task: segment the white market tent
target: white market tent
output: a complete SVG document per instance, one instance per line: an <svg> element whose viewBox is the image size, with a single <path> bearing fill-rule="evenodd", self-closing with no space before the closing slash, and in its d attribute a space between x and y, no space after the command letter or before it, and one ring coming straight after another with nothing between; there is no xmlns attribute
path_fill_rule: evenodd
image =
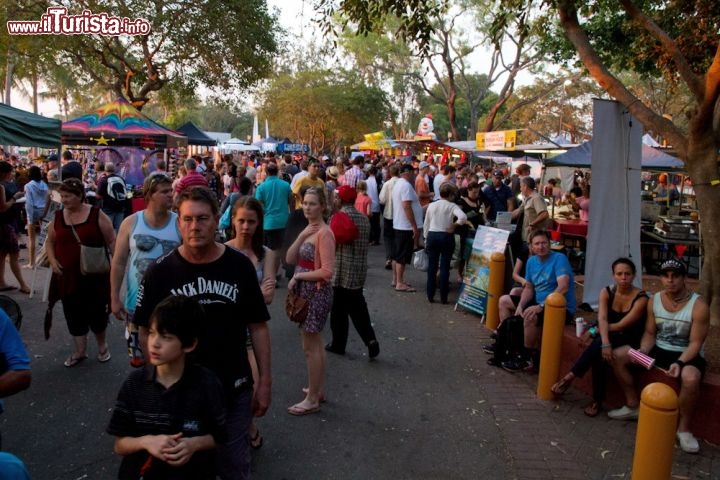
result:
<svg viewBox="0 0 720 480"><path fill-rule="evenodd" d="M219 146L220 150L224 153L237 152L256 151L254 152L261 151L259 146L252 145L236 138L232 138L222 142Z"/></svg>

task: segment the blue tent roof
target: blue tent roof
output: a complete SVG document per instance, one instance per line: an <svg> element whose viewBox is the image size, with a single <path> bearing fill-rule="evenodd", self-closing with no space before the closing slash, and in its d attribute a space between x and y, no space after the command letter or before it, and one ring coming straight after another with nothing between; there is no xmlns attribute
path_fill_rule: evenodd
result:
<svg viewBox="0 0 720 480"><path fill-rule="evenodd" d="M544 162L545 166L555 166L584 167L586 168L591 167L592 149L592 140L582 143L582 144ZM684 168L684 163L675 157L643 144L641 164L643 169L669 170L680 169Z"/></svg>

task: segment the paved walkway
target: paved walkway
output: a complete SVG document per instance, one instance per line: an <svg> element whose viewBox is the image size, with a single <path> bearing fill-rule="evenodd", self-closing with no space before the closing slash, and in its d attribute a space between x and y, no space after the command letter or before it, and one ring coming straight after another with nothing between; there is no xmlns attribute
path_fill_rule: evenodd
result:
<svg viewBox="0 0 720 480"><path fill-rule="evenodd" d="M367 351L352 330L346 356L328 355L328 402L319 414L298 418L287 415L284 408L301 399L300 390L305 383L305 369L296 329L282 314L285 291L281 287L271 308L273 349L273 406L260 425L266 444L254 454L255 479L370 479L630 479L636 423L611 421L603 415L591 420L581 412L588 399L572 388L560 402L539 401L535 395L536 376L510 373L488 366L480 345L489 342L488 334L475 315L453 311L452 306L426 303L423 293L396 293L389 287L390 274L382 268L382 247L373 247L366 293L382 351L377 361L367 362ZM6 411L0 423L5 449L23 457L34 479L95 479L114 478L119 460L112 452L111 439L103 433L117 389L129 370L123 352L122 330L116 321L108 330L114 360L105 365L94 361L94 345L90 346L91 359L73 370L61 365L71 346L59 306L55 310L55 324L50 342L42 339L42 319L46 305L39 303L39 294L33 300L14 292L9 295L21 303L25 317L22 332L33 358L33 384L31 389L6 400ZM675 448L672 479L720 479L720 449L704 442L699 455L688 455ZM422 272L408 271L409 282L418 287L425 285Z"/></svg>

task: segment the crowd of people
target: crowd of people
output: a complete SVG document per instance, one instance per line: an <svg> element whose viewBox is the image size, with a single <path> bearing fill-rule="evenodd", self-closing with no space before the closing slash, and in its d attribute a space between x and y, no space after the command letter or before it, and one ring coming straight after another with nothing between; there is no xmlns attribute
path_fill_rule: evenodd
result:
<svg viewBox="0 0 720 480"><path fill-rule="evenodd" d="M276 288L283 282L307 302L307 314L298 327L307 368L307 385L299 402L287 407L288 414L299 416L319 412L325 399L326 352L345 355L351 320L372 361L381 353L363 290L366 281L368 249L383 242L390 287L402 294L418 291L405 277L414 251L425 248L429 262L424 290L427 302L450 303L452 261L456 256L457 284L461 283L468 253L467 241L480 226L494 221L499 212L509 212L518 226L512 243L517 250L514 289L500 299L499 343L512 322L522 331L522 346L508 358L501 358L498 344L486 348L494 356L490 363L514 372L537 369L545 300L552 292L566 296L568 323L574 319L575 299L573 272L565 255L550 250L549 213L528 165L521 165L512 177L507 171L409 158L337 159L296 156L225 156L220 159L193 157L169 168L161 160L143 181L144 210L128 213L128 189L113 163L95 164L91 179L69 151L47 159L45 171L31 166L24 189L26 226L31 247L30 266L35 262L33 235L49 206L47 184L61 168L62 182L57 189L62 207L53 214L44 248L52 273L50 302L60 300L74 348L63 364L71 369L88 358L87 334L95 334L98 363L112 359L105 336L110 312L126 324L131 366L137 367L121 387L107 432L116 437L115 452L124 456L119 478L164 476L188 478L249 478L251 449L264 445L257 422L271 403L271 341L267 325L269 304L276 300ZM663 290L649 301L644 291L632 286L636 267L626 258L612 264L614 284L601 292L598 332L577 364L552 389L558 396L592 367L595 392L585 414L598 415L604 398L603 362L612 363L626 395L627 405L608 414L617 419L637 417L637 404L627 352L630 345L652 355L682 382L679 441L686 452L699 449L688 425L704 368L701 348L707 332L707 304L684 287L685 269L681 262L663 264ZM9 213L24 192L9 185L15 168L9 162L0 162L1 291L10 288L3 277L6 256L23 292L30 292L19 271L16 215ZM105 273L85 274L79 267L82 246L103 246L112 253L111 268ZM586 211L590 186L586 185L574 201ZM329 318L332 340L324 345L323 332ZM88 190L94 193L95 205L86 202Z"/></svg>

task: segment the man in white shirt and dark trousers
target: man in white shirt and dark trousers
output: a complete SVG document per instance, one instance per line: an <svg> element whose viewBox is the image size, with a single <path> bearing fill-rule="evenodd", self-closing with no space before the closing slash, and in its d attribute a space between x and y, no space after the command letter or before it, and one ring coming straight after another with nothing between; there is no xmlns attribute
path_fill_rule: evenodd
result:
<svg viewBox="0 0 720 480"><path fill-rule="evenodd" d="M454 232L455 226L466 224L467 216L458 205L452 202L457 192L457 187L448 181L439 186L440 200L430 204L426 211L423 231L428 259L428 265L426 291L429 303L433 303L437 284L439 284L441 303L446 305L448 302L450 264L455 248L455 239ZM440 270L439 281L438 283L438 266Z"/></svg>
<svg viewBox="0 0 720 480"><path fill-rule="evenodd" d="M388 167L388 171L390 178L384 182L379 195L380 204L384 205L383 214L383 235L386 254L386 258L385 269L392 270L392 255L394 247L393 212L392 194L393 188L399 177L399 165L393 164Z"/></svg>
<svg viewBox="0 0 720 480"><path fill-rule="evenodd" d="M400 176L392 190L394 245L392 258L393 264L393 281L391 285L398 292L416 292L414 288L406 283L404 279L405 265L411 262L413 252L419 243L420 235L420 230L423 226L423 212L417 195L411 182L414 169L411 164L403 164L400 168Z"/></svg>

